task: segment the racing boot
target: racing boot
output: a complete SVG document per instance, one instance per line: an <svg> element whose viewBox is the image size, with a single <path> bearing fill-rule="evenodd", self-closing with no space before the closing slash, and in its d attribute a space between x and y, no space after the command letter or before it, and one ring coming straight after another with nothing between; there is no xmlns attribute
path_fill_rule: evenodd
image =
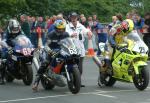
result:
<svg viewBox="0 0 150 103"><path fill-rule="evenodd" d="M1 75L0 77L0 85L4 85L5 83L4 79Z"/></svg>
<svg viewBox="0 0 150 103"><path fill-rule="evenodd" d="M33 92L34 91L37 91L38 90L38 86L43 74L45 71L46 67L46 63L42 63L38 71L37 70L37 75L36 75L34 83L32 87Z"/></svg>
<svg viewBox="0 0 150 103"><path fill-rule="evenodd" d="M5 74L5 70L1 68L0 73L0 85L4 85L5 84L4 77Z"/></svg>
<svg viewBox="0 0 150 103"><path fill-rule="evenodd" d="M107 68L107 72L105 73L107 73L111 76L113 72L112 71L112 67L111 60L109 59L104 59L104 63L103 67Z"/></svg>
<svg viewBox="0 0 150 103"><path fill-rule="evenodd" d="M34 85L33 83L32 90L36 92L37 90L38 92L38 87L41 77L40 73L39 75L38 73L35 78Z"/></svg>

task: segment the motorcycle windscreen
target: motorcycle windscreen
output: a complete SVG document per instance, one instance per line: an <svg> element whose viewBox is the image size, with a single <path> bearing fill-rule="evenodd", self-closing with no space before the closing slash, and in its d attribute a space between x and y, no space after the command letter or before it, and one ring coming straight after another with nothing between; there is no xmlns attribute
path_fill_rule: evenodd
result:
<svg viewBox="0 0 150 103"><path fill-rule="evenodd" d="M134 31L128 34L130 35L126 36L128 37L126 38L134 41L134 45L132 50L139 53L146 54L148 53L148 48L146 44L144 42L136 31Z"/></svg>
<svg viewBox="0 0 150 103"><path fill-rule="evenodd" d="M58 43L61 45L61 49L60 53L63 55L67 55L78 54L78 49L75 44L72 38L66 38L62 40Z"/></svg>
<svg viewBox="0 0 150 103"><path fill-rule="evenodd" d="M19 50L25 48L33 48L33 46L30 40L29 41L29 37L28 39L25 35L20 35L16 37L14 41L15 45L15 50Z"/></svg>

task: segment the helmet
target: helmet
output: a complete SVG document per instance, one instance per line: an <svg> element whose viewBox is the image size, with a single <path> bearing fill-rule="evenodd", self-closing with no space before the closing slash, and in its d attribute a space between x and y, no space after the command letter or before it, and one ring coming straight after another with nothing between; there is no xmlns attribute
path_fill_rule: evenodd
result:
<svg viewBox="0 0 150 103"><path fill-rule="evenodd" d="M14 19L11 19L8 24L8 32L14 34L16 34L20 32L21 28L21 27L18 21Z"/></svg>
<svg viewBox="0 0 150 103"><path fill-rule="evenodd" d="M64 21L62 20L56 20L54 23L56 29L65 29L66 25Z"/></svg>
<svg viewBox="0 0 150 103"><path fill-rule="evenodd" d="M128 19L124 20L121 24L121 26L124 32L129 32L133 30L134 26L134 24L132 20Z"/></svg>
<svg viewBox="0 0 150 103"><path fill-rule="evenodd" d="M134 29L134 25L133 20L129 19L124 20L127 21L129 26L129 31L128 29L129 32L133 30Z"/></svg>

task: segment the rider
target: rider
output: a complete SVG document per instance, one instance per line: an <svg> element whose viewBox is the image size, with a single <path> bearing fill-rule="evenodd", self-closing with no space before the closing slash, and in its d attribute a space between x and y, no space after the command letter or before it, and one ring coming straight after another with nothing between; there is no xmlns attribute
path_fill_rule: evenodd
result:
<svg viewBox="0 0 150 103"><path fill-rule="evenodd" d="M114 50L113 49L112 58L114 54L116 49L119 49L119 44L125 43L126 41L125 37L132 31L133 31L134 25L133 21L131 19L127 19L123 21L118 24L114 25L110 30L109 35L109 42L111 46ZM107 52L106 51L105 56L104 62L105 62L104 66L106 66L111 69L111 65L109 64L111 64L111 60L109 59L109 55L111 55Z"/></svg>
<svg viewBox="0 0 150 103"><path fill-rule="evenodd" d="M13 47L15 42L14 41L15 38L19 35L24 35L23 30L22 32L21 27L19 23L16 19L10 19L7 29L5 36L5 39L4 39L8 45L9 47Z"/></svg>
<svg viewBox="0 0 150 103"><path fill-rule="evenodd" d="M55 27L56 28L47 35L47 39L45 47L44 46L45 53L43 54L46 54L42 56L42 58L43 60L39 69L37 72L36 78L33 85L32 89L36 91L38 87L39 82L43 73L44 73L46 68L47 68L49 63L51 59L51 55L52 56L56 53L56 49L60 49L60 44L58 42L63 39L69 37L69 35L66 31L65 33L66 23L62 20L56 20L54 23Z"/></svg>
<svg viewBox="0 0 150 103"><path fill-rule="evenodd" d="M21 27L19 23L16 19L10 19L8 25L6 32L3 34L2 40L1 44L2 43L4 47L3 46L4 49L1 49L4 50L6 49L5 48L8 50L8 54L11 54L13 52L12 47L14 47L15 43L14 45L15 41L13 40L19 35L23 35L25 34L21 31ZM1 74L0 80L0 84L4 84L5 82L4 81L4 77L5 69L3 68L2 67L0 72ZM7 53L5 51L1 51L3 52L1 54L2 58L6 59L7 57ZM5 43L5 46L4 45Z"/></svg>

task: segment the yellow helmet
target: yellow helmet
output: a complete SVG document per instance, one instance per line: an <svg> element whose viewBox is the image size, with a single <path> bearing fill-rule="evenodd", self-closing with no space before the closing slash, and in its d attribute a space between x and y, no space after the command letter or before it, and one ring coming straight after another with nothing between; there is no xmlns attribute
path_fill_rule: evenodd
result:
<svg viewBox="0 0 150 103"><path fill-rule="evenodd" d="M130 32L134 29L134 25L133 20L129 19L127 19L123 21L129 22L128 23L128 32Z"/></svg>
<svg viewBox="0 0 150 103"><path fill-rule="evenodd" d="M64 21L62 20L56 20L54 23L54 24L57 30L58 29L65 29L66 25Z"/></svg>

